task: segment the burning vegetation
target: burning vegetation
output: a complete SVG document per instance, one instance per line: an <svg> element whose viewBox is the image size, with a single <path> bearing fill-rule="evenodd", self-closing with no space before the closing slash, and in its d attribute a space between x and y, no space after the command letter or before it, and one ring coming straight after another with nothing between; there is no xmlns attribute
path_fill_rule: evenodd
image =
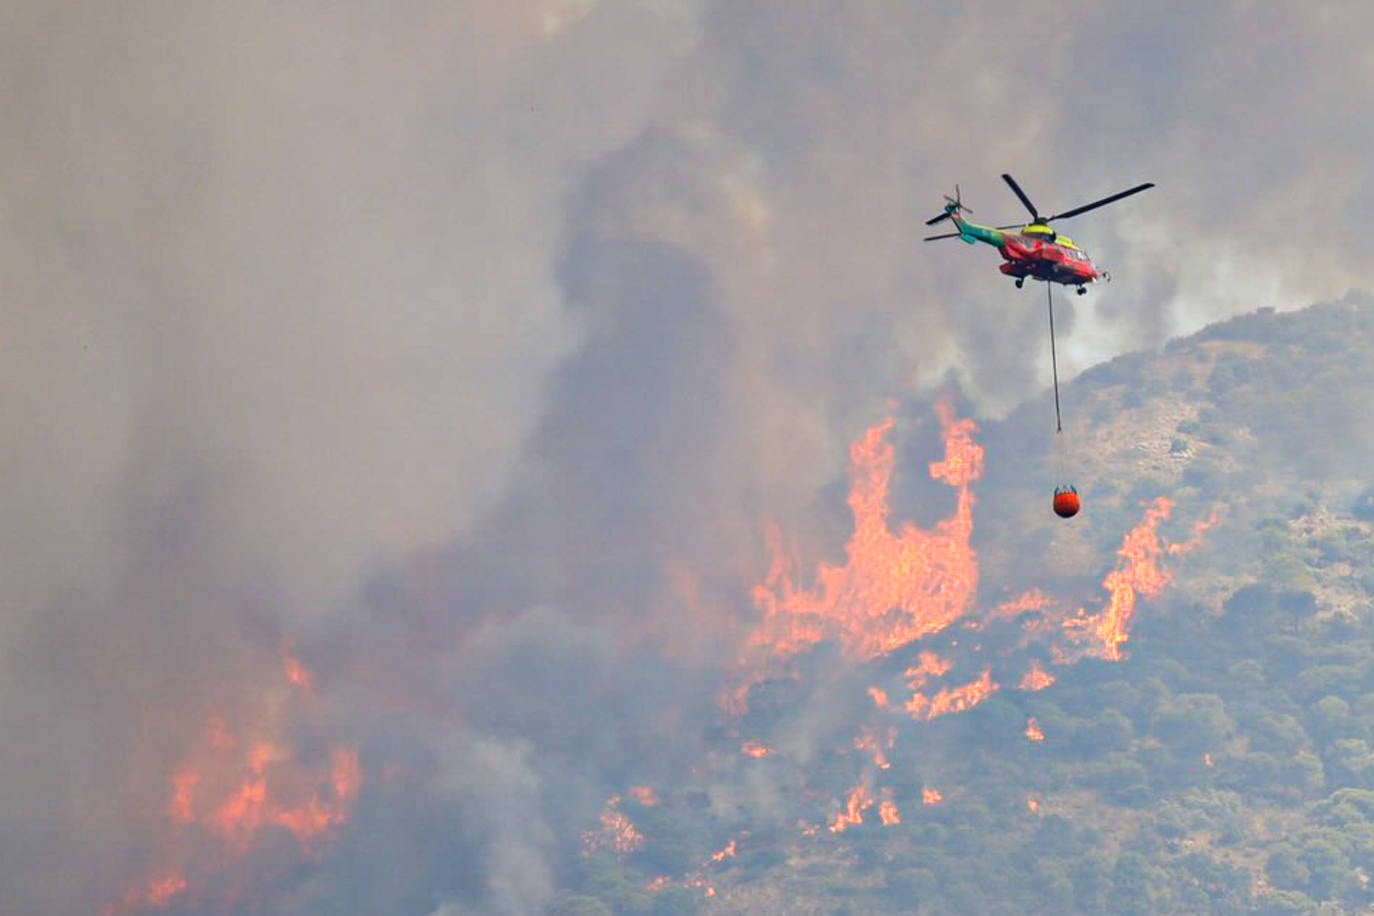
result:
<svg viewBox="0 0 1374 916"><path fill-rule="evenodd" d="M251 905L236 890L210 889L216 873L235 863L255 869L255 849L266 834L278 833L294 840L294 860L277 845L274 857L288 856L262 868L274 874L284 865L317 860L347 820L364 779L356 749L335 746L324 759L304 759L294 750L289 733L289 718L314 699L312 674L289 652L283 658L282 681L268 687L260 698L256 716L233 727L224 716L210 716L198 740L168 780L167 845L160 855L164 863L152 877L129 888L118 902L105 907L106 916L143 913L165 909L186 898L196 899L198 906Z"/></svg>
<svg viewBox="0 0 1374 916"><path fill-rule="evenodd" d="M900 722L923 723L971 711L999 691L1039 692L1054 686L1057 676L1049 666L1066 667L1085 657L1121 661L1140 600L1158 595L1171 580L1164 561L1199 544L1205 523L1185 543L1168 545L1159 532L1173 505L1162 497L1145 506L1140 523L1123 535L1115 563L1102 580L1105 598L1097 609L1062 601L1034 586L990 607L979 602L980 569L973 545L975 485L983 470L984 451L974 438L978 426L941 404L937 409L945 455L928 466L929 478L954 490L953 514L927 529L891 520L890 491L897 457L889 439L895 422L888 418L872 426L850 446L848 506L854 523L841 564L818 563L811 578L801 578L796 552L776 525L764 529L772 563L752 595L761 619L746 641L738 685L727 692L726 713L732 721L748 711L752 688L772 679L795 677L794 664L823 641L835 644L850 665L901 663L901 682L882 679L867 686L867 718L856 723L852 745L864 762L856 784L837 800L824 823L832 837L862 825L876 806L878 822L887 827L903 822L893 787L881 785L892 767L891 752L903 731ZM760 759L769 753L766 743L752 737L741 744L741 754ZM928 807L944 803L942 790L926 785L915 800ZM1023 728L1026 741L1041 744L1046 735L1032 716ZM1026 649L1038 647L1027 662Z"/></svg>

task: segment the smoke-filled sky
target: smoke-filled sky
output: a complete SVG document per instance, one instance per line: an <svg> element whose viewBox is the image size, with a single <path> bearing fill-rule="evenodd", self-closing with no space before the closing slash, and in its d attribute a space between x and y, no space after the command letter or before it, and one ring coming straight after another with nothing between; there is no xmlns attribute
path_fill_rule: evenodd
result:
<svg viewBox="0 0 1374 916"><path fill-rule="evenodd" d="M188 874L173 912L252 897L276 912L336 912L344 899L376 914L537 913L553 894L555 852L615 785L648 775L666 779L715 700L711 659L731 653L765 561L758 522L814 530L818 494L843 471L846 443L881 414L886 398L953 376L985 417L1040 393L1049 379L1039 287L1014 291L989 249L919 241L956 181L979 219L1002 224L1023 214L997 175L1010 170L1047 213L1150 180L1157 189L1062 225L1115 279L1062 309L1069 373L1257 305L1293 307L1371 285L1363 243L1374 206L1374 14L1363 4L1056 2L950 9L883 2L550 0L503 3L6 3L0 11L3 129L0 151L0 369L6 430L0 494L0 912L98 912L160 870ZM203 753L256 740L340 789L340 760L359 754L362 788L304 880L168 825L168 780ZM286 653L297 653L314 678L300 711L282 712Z"/></svg>

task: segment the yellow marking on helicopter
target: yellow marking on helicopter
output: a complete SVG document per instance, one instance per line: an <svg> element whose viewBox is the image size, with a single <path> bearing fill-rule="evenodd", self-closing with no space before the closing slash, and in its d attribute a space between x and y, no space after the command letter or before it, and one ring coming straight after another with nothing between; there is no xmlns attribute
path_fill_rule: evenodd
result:
<svg viewBox="0 0 1374 916"><path fill-rule="evenodd" d="M1075 243L1069 237L1062 235L1056 235L1053 229L1047 226L1034 224L1029 224L1021 228L1022 234L1033 236L1037 235L1052 238L1053 241L1068 248L1079 250Z"/></svg>

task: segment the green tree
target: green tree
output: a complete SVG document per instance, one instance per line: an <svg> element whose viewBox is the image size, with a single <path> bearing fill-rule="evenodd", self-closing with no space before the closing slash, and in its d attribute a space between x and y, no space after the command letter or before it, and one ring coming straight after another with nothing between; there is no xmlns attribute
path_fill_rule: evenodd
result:
<svg viewBox="0 0 1374 916"><path fill-rule="evenodd" d="M1167 908L1168 886L1162 871L1154 866L1142 854L1135 852L1125 852L1118 859L1112 871L1112 887L1108 895L1108 902L1111 912L1123 914L1145 914L1156 913Z"/></svg>
<svg viewBox="0 0 1374 916"><path fill-rule="evenodd" d="M1335 785L1354 786L1366 788L1374 786L1374 751L1366 741L1356 739L1336 740L1327 751L1326 756L1328 776Z"/></svg>
<svg viewBox="0 0 1374 916"><path fill-rule="evenodd" d="M615 912L605 903L595 897L582 894L566 893L559 896L549 910L550 916L616 916Z"/></svg>
<svg viewBox="0 0 1374 916"><path fill-rule="evenodd" d="M652 916L692 916L700 911L703 897L701 891L685 887L668 887L653 895Z"/></svg>
<svg viewBox="0 0 1374 916"><path fill-rule="evenodd" d="M1179 694L1156 714L1154 730L1157 737L1185 755L1196 757L1229 740L1235 729L1235 723L1227 713L1220 697L1213 694Z"/></svg>
<svg viewBox="0 0 1374 916"><path fill-rule="evenodd" d="M1270 883L1276 887L1294 890L1304 890L1308 887L1311 877L1310 871L1300 857L1300 850L1288 844L1283 844L1273 850L1266 859L1265 872Z"/></svg>

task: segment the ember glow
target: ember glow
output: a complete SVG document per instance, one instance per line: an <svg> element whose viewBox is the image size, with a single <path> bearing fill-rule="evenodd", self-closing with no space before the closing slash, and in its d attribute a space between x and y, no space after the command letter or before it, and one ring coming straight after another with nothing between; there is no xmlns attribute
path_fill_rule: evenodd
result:
<svg viewBox="0 0 1374 916"><path fill-rule="evenodd" d="M943 795L939 790L928 787L922 788L922 803L927 806L939 804L943 801Z"/></svg>
<svg viewBox="0 0 1374 916"><path fill-rule="evenodd" d="M934 652L921 652L918 657L918 662L915 666L909 667L905 673L908 685L913 691L922 689L930 679L943 677L953 667L952 663L943 659Z"/></svg>
<svg viewBox="0 0 1374 916"><path fill-rule="evenodd" d="M653 807L658 805L659 801L656 792L652 787L646 786L633 786L628 789L626 794L639 804L645 807Z"/></svg>
<svg viewBox="0 0 1374 916"><path fill-rule="evenodd" d="M288 650L284 654L283 658L284 672L287 680L292 686L308 692L313 691L313 677L310 671L303 666Z"/></svg>
<svg viewBox="0 0 1374 916"><path fill-rule="evenodd" d="M1042 742L1046 739L1043 732L1039 727L1035 717L1029 717L1027 725L1024 733L1028 740L1037 743Z"/></svg>
<svg viewBox="0 0 1374 916"><path fill-rule="evenodd" d="M167 909L178 895L184 892L188 885L186 879L180 875L170 875L150 880L145 887L130 889L118 905L111 905L105 909L105 916L109 916Z"/></svg>
<svg viewBox="0 0 1374 916"><path fill-rule="evenodd" d="M1043 669L1039 661L1035 660L1019 684L1019 690L1030 692L1046 689L1055 682L1054 676Z"/></svg>
<svg viewBox="0 0 1374 916"><path fill-rule="evenodd" d="M881 740L872 729L865 729L855 741L855 747L870 754L874 765L881 770L886 770L890 768L890 763L885 752L893 747L898 730L894 727L889 727L885 736Z"/></svg>
<svg viewBox="0 0 1374 916"><path fill-rule="evenodd" d="M584 855L601 850L608 850L619 855L626 855L642 848L645 840L628 816L618 809L621 800L618 795L613 795L607 801L601 813L599 829L588 831L583 834Z"/></svg>
<svg viewBox="0 0 1374 916"><path fill-rule="evenodd" d="M1032 589L1018 596L995 607L988 615L988 619L1013 619L1024 613L1043 610L1050 606L1052 602L1050 598L1037 589Z"/></svg>

